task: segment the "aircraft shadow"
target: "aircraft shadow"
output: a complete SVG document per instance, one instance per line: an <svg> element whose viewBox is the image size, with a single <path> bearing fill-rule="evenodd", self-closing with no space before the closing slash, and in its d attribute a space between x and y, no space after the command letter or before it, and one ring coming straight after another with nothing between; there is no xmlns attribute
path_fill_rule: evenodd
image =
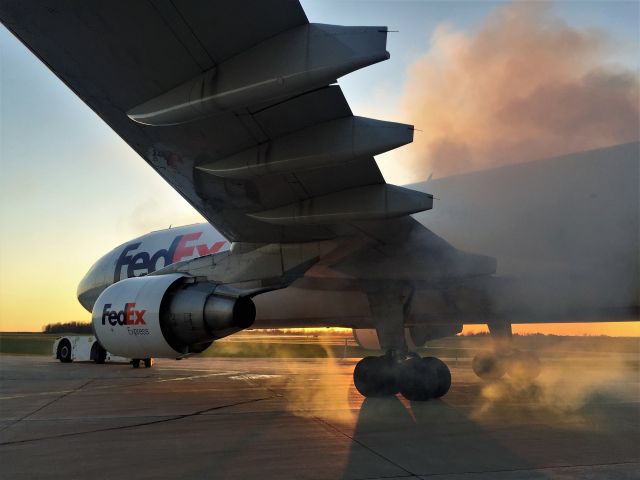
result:
<svg viewBox="0 0 640 480"><path fill-rule="evenodd" d="M400 469L399 475L433 475L438 474L531 469L533 466L475 421L463 410L452 406L444 400L434 400L427 402L402 402L399 397L385 398L366 398L362 404L353 434L355 443L367 449ZM346 463L343 478L348 479L363 478L361 459L350 455ZM535 478L548 478L543 475Z"/></svg>

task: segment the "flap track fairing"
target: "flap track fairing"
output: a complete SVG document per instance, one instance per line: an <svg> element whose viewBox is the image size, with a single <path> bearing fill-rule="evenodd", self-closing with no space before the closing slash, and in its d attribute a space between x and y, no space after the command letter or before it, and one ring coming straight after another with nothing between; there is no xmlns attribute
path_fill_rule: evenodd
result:
<svg viewBox="0 0 640 480"><path fill-rule="evenodd" d="M174 125L181 124L219 113L254 106L291 97L335 82L339 77L369 65L388 59L390 54L386 51L387 27L354 27L317 24L307 24L284 32L241 53L171 90L130 109L126 114L134 121L151 126Z"/></svg>

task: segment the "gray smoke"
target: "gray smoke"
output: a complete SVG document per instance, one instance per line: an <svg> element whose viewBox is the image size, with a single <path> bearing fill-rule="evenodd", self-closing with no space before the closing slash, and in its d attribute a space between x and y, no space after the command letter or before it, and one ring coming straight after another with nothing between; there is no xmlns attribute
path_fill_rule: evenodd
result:
<svg viewBox="0 0 640 480"><path fill-rule="evenodd" d="M415 179L422 179L432 173L437 177L511 163L537 159L633 141L640 138L640 103L638 74L626 68L609 65L606 61L618 48L606 33L597 29L574 28L563 22L554 12L551 4L543 2L517 2L497 9L475 33L461 33L442 25L434 32L430 50L410 67L401 106L403 119L416 125L421 131L416 134L413 146L400 153Z"/></svg>

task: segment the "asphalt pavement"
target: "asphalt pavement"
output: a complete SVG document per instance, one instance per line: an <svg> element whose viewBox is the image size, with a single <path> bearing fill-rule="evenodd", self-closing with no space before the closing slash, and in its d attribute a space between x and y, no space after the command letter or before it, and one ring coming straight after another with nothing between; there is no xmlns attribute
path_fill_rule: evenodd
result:
<svg viewBox="0 0 640 480"><path fill-rule="evenodd" d="M134 369L125 364L60 363L48 357L0 355L0 478L15 479L49 478L314 479L387 479L391 478L482 479L640 479L640 378L637 358L618 356L591 362L567 358L544 363L544 372L535 383L518 383L508 379L488 385L475 377L467 362L452 362L452 390L441 400L412 404L401 397L364 400L352 386L352 372L357 359L304 359L196 358L179 361L161 359L150 369Z"/></svg>

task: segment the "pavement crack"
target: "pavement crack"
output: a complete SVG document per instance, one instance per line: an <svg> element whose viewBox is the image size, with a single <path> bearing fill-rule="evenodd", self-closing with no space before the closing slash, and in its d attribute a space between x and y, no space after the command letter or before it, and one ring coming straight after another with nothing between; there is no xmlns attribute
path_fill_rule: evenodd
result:
<svg viewBox="0 0 640 480"><path fill-rule="evenodd" d="M345 437L349 439L356 444L367 450L371 453L385 461L391 464L405 473L407 477L417 477L417 474L410 471L398 463L394 461L377 451L367 445L354 437L344 432L335 426L328 422L316 416L310 417L317 422Z"/></svg>
<svg viewBox="0 0 640 480"><path fill-rule="evenodd" d="M352 436L344 432L335 426L315 415L309 415L308 418L310 418L324 427L342 436L346 437L366 450L399 469L403 471L406 474L400 476L401 478L408 477L417 477L417 475L408 470L398 463L385 456L366 445ZM267 385L259 385L247 379L246 382L253 386L260 387L269 392L275 397L283 398L286 402L291 404L290 400L285 394L279 393L271 387ZM306 412L302 408L297 411ZM382 477L373 477L377 479Z"/></svg>
<svg viewBox="0 0 640 480"><path fill-rule="evenodd" d="M122 430L144 426L165 423L205 414L210 412L224 409L236 406L254 403L275 398L275 396L269 396L222 405L213 407L186 414L178 415L167 418L114 427L101 428L79 432L73 432L55 435L27 439L4 442L0 442L0 446L28 443L37 441L71 437L88 434L105 432L110 431Z"/></svg>
<svg viewBox="0 0 640 480"><path fill-rule="evenodd" d="M399 476L402 478L416 477L418 476L396 462L378 452L352 436L342 431L337 427L315 415L309 415L308 418L310 418L324 427L335 432L336 433L349 439L353 442L365 449L374 455L389 463L404 472L405 474ZM255 386L260 387L271 393L276 397L283 398L287 403L292 404L285 394L278 393L271 387L267 385L258 385L247 380L247 382ZM302 409L298 410L302 412L306 412ZM376 478L383 478L381 477L373 477Z"/></svg>
<svg viewBox="0 0 640 480"><path fill-rule="evenodd" d="M68 390L61 395L44 404L14 421L15 422L10 423L2 428L0 428L0 432L4 431L16 425L26 419L32 416L46 408L51 405L76 392L77 392L95 380L91 379L74 389Z"/></svg>

